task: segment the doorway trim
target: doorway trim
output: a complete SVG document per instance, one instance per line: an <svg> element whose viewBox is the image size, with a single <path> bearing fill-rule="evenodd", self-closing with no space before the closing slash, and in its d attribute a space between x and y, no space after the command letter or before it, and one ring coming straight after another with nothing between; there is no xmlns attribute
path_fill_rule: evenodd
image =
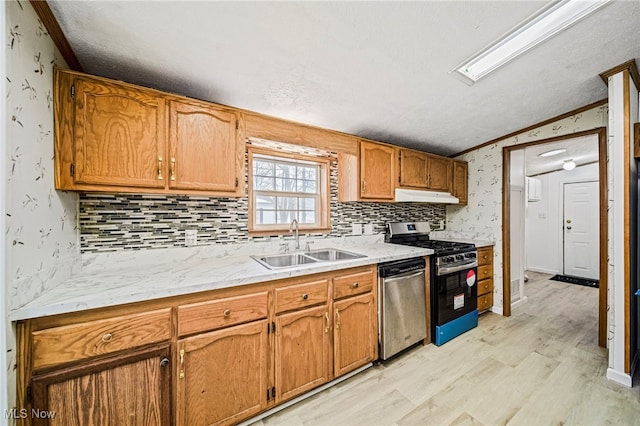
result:
<svg viewBox="0 0 640 426"><path fill-rule="evenodd" d="M599 198L600 220L599 251L599 274L598 345L606 348L606 344L608 273L607 263L608 249L607 164L606 127L601 127L593 129L512 146L503 147L502 204L502 214L503 284L503 316L511 316L511 303L504 303L511 300L510 283L511 275L510 264L510 156L512 151L523 149L531 146L592 135L598 135L599 171Z"/></svg>

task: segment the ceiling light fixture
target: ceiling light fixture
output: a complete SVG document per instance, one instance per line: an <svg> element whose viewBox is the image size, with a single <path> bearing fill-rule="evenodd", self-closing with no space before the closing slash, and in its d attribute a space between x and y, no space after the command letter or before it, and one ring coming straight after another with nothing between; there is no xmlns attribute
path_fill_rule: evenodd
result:
<svg viewBox="0 0 640 426"><path fill-rule="evenodd" d="M563 164L563 169L568 171L571 170L575 169L576 165L576 163L571 159L569 160L565 160Z"/></svg>
<svg viewBox="0 0 640 426"><path fill-rule="evenodd" d="M488 47L464 62L449 72L452 75L471 85L494 70L577 22L606 4L610 0L562 0L542 9L519 25L514 29Z"/></svg>
<svg viewBox="0 0 640 426"><path fill-rule="evenodd" d="M549 157L553 156L566 152L566 149L564 148L560 148L562 149L549 150L551 151L544 152L538 155L538 156L543 157Z"/></svg>

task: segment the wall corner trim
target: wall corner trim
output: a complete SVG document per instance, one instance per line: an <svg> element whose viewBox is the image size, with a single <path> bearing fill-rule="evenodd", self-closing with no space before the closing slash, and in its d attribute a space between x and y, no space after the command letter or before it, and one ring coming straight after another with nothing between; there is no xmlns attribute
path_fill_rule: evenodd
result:
<svg viewBox="0 0 640 426"><path fill-rule="evenodd" d="M83 71L82 67L66 37L46 0L30 0L30 3L38 16L46 28L52 40L71 69L77 71Z"/></svg>

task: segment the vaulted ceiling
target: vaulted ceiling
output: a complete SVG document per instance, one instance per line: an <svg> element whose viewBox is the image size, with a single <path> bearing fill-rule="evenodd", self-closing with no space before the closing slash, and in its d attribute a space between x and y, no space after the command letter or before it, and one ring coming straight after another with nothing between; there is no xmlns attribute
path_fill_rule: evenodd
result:
<svg viewBox="0 0 640 426"><path fill-rule="evenodd" d="M532 1L356 2L80 1L50 1L50 6L86 72L374 139L442 154L452 154L607 97L607 88L598 74L631 59L640 60L640 1L612 1L594 14L469 87L447 74L453 67L491 43L548 3Z"/></svg>

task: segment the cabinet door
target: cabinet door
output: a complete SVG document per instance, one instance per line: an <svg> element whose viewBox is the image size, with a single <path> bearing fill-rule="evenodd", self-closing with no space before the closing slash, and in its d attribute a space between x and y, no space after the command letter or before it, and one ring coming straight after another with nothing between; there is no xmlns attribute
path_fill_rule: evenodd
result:
<svg viewBox="0 0 640 426"><path fill-rule="evenodd" d="M361 187L360 196L364 199L387 199L391 200L394 198L395 184L395 148L379 144L362 141L360 145L360 167Z"/></svg>
<svg viewBox="0 0 640 426"><path fill-rule="evenodd" d="M203 104L178 101L170 101L169 147L170 151L169 166L169 188L176 189L200 190L235 193L242 183L240 174L244 164L243 158L244 154L243 144L238 140L238 119L235 113Z"/></svg>
<svg viewBox="0 0 640 426"><path fill-rule="evenodd" d="M267 403L267 358L268 354L267 341L267 321L263 320L224 329L196 336L178 341L177 362L177 372L178 376L176 417L178 425L193 426L217 424L234 424L263 410Z"/></svg>
<svg viewBox="0 0 640 426"><path fill-rule="evenodd" d="M99 425L154 425L163 426L171 423L170 379L170 350L168 344L163 346L130 353L126 355L114 356L98 361L87 361L79 365L57 370L33 377L33 394L32 407L43 415L32 420L35 425L64 426ZM55 411L55 416L45 420L46 414Z"/></svg>
<svg viewBox="0 0 640 426"><path fill-rule="evenodd" d="M427 186L427 158L426 154L421 153L409 150L400 150L400 185L403 186L423 188Z"/></svg>
<svg viewBox="0 0 640 426"><path fill-rule="evenodd" d="M453 195L459 199L459 204L466 205L468 200L467 196L468 194L468 166L467 162L459 161L453 161Z"/></svg>
<svg viewBox="0 0 640 426"><path fill-rule="evenodd" d="M163 99L141 89L137 90L123 86L79 78L75 82L74 165L74 178L76 183L138 187L164 188L165 184L163 176L163 163L165 140L165 104Z"/></svg>
<svg viewBox="0 0 640 426"><path fill-rule="evenodd" d="M428 155L428 188L437 191L451 191L452 175L452 160L447 158Z"/></svg>
<svg viewBox="0 0 640 426"><path fill-rule="evenodd" d="M275 373L276 403L296 396L329 381L330 360L329 317L328 307L326 305L276 316Z"/></svg>
<svg viewBox="0 0 640 426"><path fill-rule="evenodd" d="M374 360L375 350L377 343L377 318L373 295L371 293L348 298L334 303L334 370L336 377L344 374Z"/></svg>

